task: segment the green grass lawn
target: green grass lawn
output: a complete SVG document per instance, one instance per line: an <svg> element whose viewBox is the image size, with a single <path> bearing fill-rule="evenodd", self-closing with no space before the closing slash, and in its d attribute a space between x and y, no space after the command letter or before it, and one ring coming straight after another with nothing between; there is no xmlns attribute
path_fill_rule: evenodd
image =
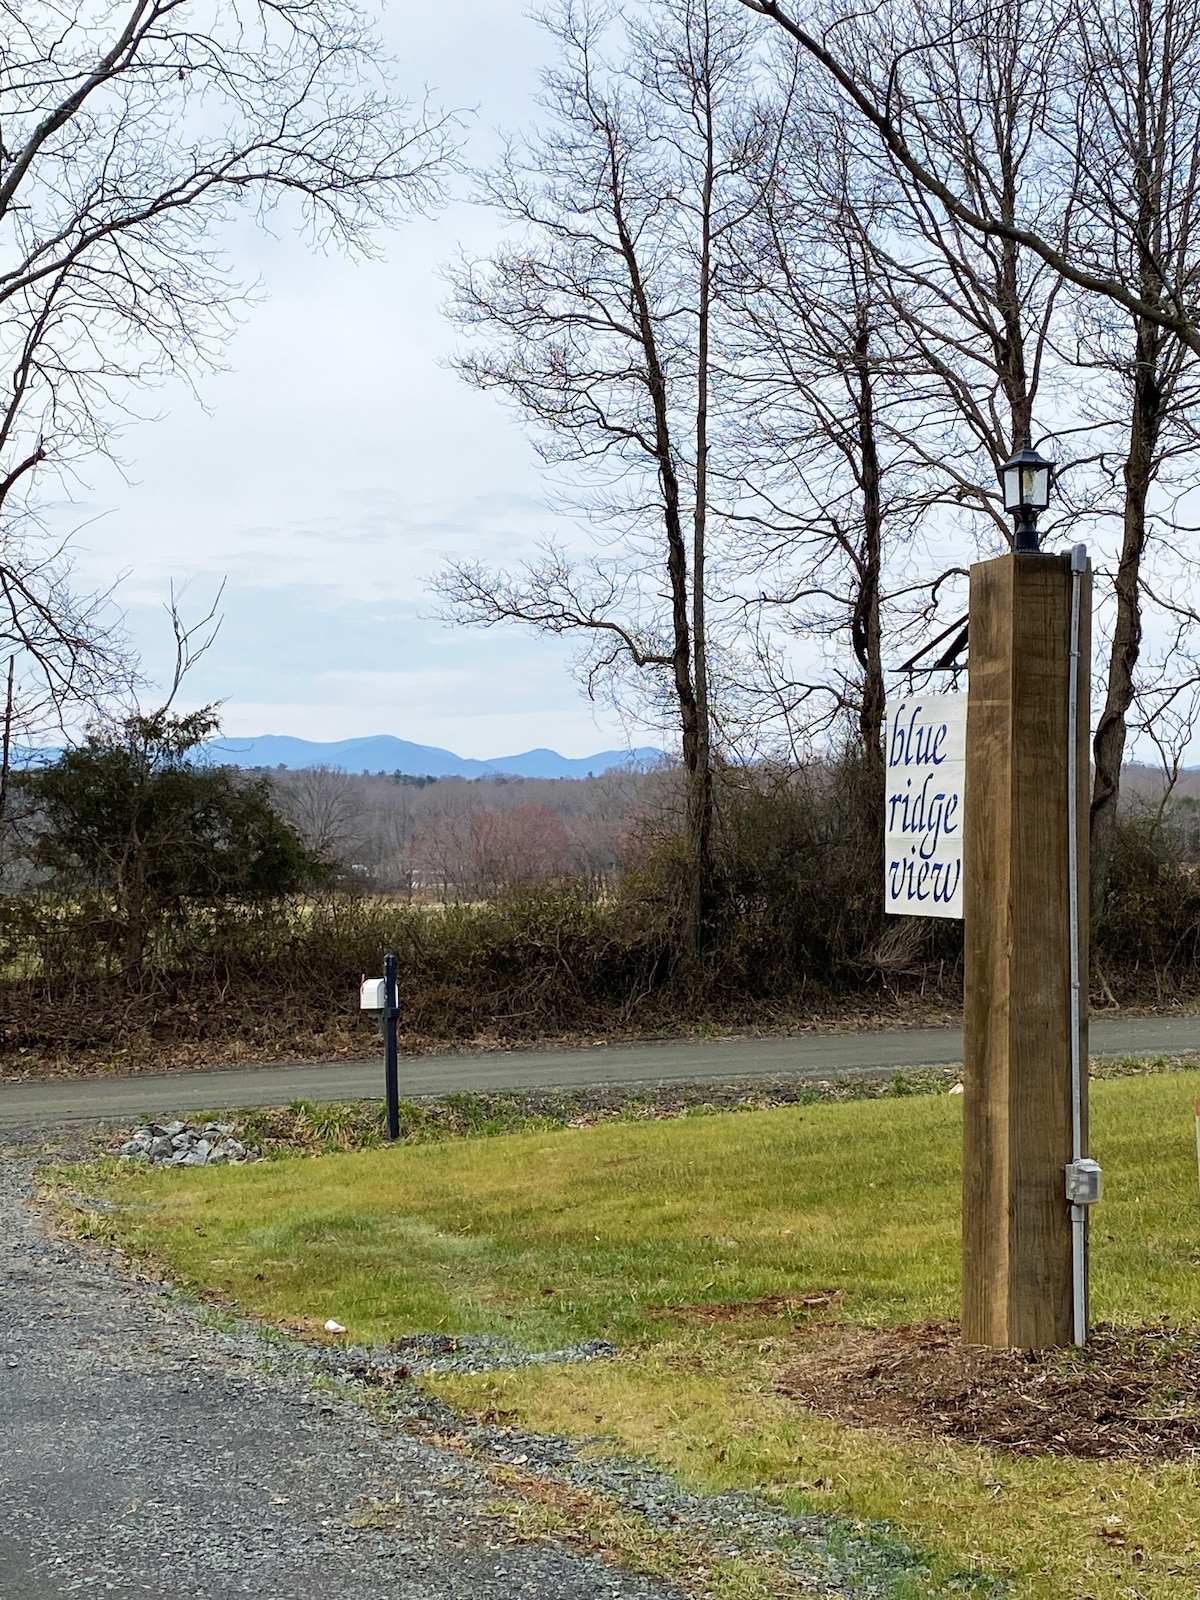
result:
<svg viewBox="0 0 1200 1600"><path fill-rule="evenodd" d="M517 1134L230 1168L154 1172L124 1167L106 1179L121 1207L93 1224L128 1249L160 1259L183 1283L220 1291L257 1316L315 1332L331 1316L368 1344L427 1329L499 1333L540 1349L602 1334L623 1347L616 1361L435 1381L460 1409L502 1411L536 1429L609 1437L618 1447L652 1455L702 1488L759 1487L789 1506L886 1519L935 1556L935 1574L973 1567L1009 1576L1014 1595L1072 1600L1169 1600L1200 1595L1200 1472L1192 1467L1013 1458L978 1447L910 1440L852 1428L807 1414L776 1391L796 1322L751 1312L728 1322L687 1315L681 1308L840 1288L839 1317L874 1326L958 1314L960 1099L930 1095ZM1093 1150L1106 1168L1106 1196L1093 1233L1093 1305L1098 1319L1200 1323L1200 1220L1192 1114L1200 1073L1103 1081L1092 1087Z"/></svg>

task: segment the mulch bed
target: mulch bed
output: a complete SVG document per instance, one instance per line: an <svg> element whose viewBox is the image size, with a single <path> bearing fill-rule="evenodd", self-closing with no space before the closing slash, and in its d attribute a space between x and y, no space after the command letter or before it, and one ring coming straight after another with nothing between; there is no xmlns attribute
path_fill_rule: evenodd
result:
<svg viewBox="0 0 1200 1600"><path fill-rule="evenodd" d="M932 1322L885 1330L866 1330L825 1322L802 1329L806 1351L782 1377L781 1391L815 1412L858 1426L882 1428L909 1435L968 1441L1019 1454L1156 1462L1200 1454L1200 1332L1161 1325L1130 1329L1096 1328L1086 1348L1037 1351L992 1350L961 1345L957 1323Z"/></svg>

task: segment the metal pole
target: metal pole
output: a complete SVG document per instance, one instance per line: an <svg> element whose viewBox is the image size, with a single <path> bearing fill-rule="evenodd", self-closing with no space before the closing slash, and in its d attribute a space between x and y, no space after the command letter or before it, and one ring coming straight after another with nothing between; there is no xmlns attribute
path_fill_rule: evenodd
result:
<svg viewBox="0 0 1200 1600"><path fill-rule="evenodd" d="M1087 565L1087 547L1080 543L1072 548L1071 571L1072 576L1068 704L1067 769L1069 932L1070 949L1072 1163L1083 1158L1082 1119L1083 1069L1081 1044L1080 895L1078 860L1078 703L1080 662L1080 596L1082 577ZM1073 1299L1073 1342L1082 1347L1087 1341L1087 1207L1073 1202L1071 1206Z"/></svg>
<svg viewBox="0 0 1200 1600"><path fill-rule="evenodd" d="M1014 551L1020 553L1037 553L1041 549L1037 527L1037 513L1028 507L1021 506L1014 516Z"/></svg>
<svg viewBox="0 0 1200 1600"><path fill-rule="evenodd" d="M385 955L385 1004L383 1016L385 1047L385 1084L388 1136L393 1141L399 1138L398 1068L397 1025L399 1013L397 986L397 957L390 952Z"/></svg>

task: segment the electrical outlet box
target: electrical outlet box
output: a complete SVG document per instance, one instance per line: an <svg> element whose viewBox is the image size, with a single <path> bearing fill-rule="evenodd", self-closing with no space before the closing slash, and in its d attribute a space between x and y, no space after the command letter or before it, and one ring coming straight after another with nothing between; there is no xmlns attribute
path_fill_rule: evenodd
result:
<svg viewBox="0 0 1200 1600"><path fill-rule="evenodd" d="M360 1009L371 1011L381 1011L385 1009L386 1003L386 980L382 978L371 978L362 980L360 992Z"/></svg>
<svg viewBox="0 0 1200 1600"><path fill-rule="evenodd" d="M1082 1158L1066 1165L1066 1199L1073 1205L1090 1205L1102 1200L1102 1173L1098 1162L1088 1158Z"/></svg>

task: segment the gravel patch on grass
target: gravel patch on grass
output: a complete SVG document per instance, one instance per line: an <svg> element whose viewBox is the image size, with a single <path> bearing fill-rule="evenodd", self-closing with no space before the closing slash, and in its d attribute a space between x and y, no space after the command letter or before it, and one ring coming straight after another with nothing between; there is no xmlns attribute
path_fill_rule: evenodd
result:
<svg viewBox="0 0 1200 1600"><path fill-rule="evenodd" d="M596 1453L603 1441L568 1442L496 1427L480 1426L466 1429L467 1438L477 1452L578 1489L597 1493L638 1514L652 1530L699 1530L713 1555L750 1558L770 1553L798 1586L883 1600L930 1578L920 1552L884 1525L871 1525L824 1515L791 1516L763 1497L741 1491L708 1496L687 1492L674 1478L642 1459ZM1004 1594L1001 1581L964 1572L955 1582L955 1592L983 1599Z"/></svg>
<svg viewBox="0 0 1200 1600"><path fill-rule="evenodd" d="M425 1373L483 1373L512 1367L601 1359L617 1355L616 1347L601 1339L555 1352L527 1352L508 1341L493 1338L426 1334L395 1342L384 1349L300 1347L306 1360L351 1388L380 1392L389 1420L420 1437L448 1440L498 1469L499 1481L518 1486L531 1477L600 1496L643 1520L649 1531L699 1533L713 1558L773 1556L798 1591L879 1600L912 1592L930 1579L920 1551L886 1526L826 1515L791 1516L763 1496L739 1491L710 1496L692 1493L651 1461L615 1453L603 1438L568 1439L531 1433L494 1422L464 1418L413 1380ZM999 1578L965 1571L955 1575L953 1593L981 1600L999 1600L1006 1588Z"/></svg>
<svg viewBox="0 0 1200 1600"><path fill-rule="evenodd" d="M321 1349L311 1358L316 1368L372 1387L391 1389L409 1379L426 1375L479 1374L530 1366L574 1364L615 1357L618 1347L605 1339L595 1339L548 1351L529 1351L504 1338L486 1335L450 1335L427 1333L400 1339L379 1350L357 1345L344 1349Z"/></svg>
<svg viewBox="0 0 1200 1600"><path fill-rule="evenodd" d="M650 1461L613 1452L604 1438L567 1439L536 1434L490 1422L465 1419L414 1383L391 1390L386 1401L388 1414L419 1437L452 1438L476 1458L496 1465L499 1481L519 1485L530 1476L600 1496L643 1520L648 1530L660 1533L699 1533L712 1557L773 1558L798 1591L882 1600L921 1592L930 1575L920 1551L887 1527L824 1514L791 1515L762 1495L740 1492L706 1495L692 1493ZM952 1593L980 1600L998 1600L1007 1590L1001 1579L965 1570L952 1579ZM363 1381L350 1364L342 1369L348 1382Z"/></svg>

